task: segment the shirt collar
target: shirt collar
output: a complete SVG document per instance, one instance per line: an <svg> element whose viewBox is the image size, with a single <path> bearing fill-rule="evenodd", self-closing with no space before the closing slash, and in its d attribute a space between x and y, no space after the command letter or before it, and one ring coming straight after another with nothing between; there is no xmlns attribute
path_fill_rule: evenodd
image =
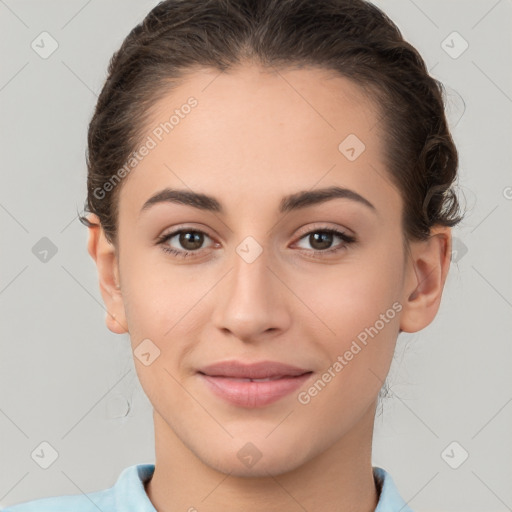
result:
<svg viewBox="0 0 512 512"><path fill-rule="evenodd" d="M375 512L413 512L402 498L390 474L382 468L374 466L373 469L374 478L378 489L380 489L380 497Z"/></svg>

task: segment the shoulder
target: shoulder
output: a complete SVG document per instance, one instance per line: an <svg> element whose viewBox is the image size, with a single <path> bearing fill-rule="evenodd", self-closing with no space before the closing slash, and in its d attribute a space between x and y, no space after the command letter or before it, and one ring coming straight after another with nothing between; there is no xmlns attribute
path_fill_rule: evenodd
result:
<svg viewBox="0 0 512 512"><path fill-rule="evenodd" d="M98 509L107 512L115 511L115 499L113 489L108 489L86 494L57 496L37 499L16 504L2 510L2 512L67 512L71 511L78 512L98 512Z"/></svg>
<svg viewBox="0 0 512 512"><path fill-rule="evenodd" d="M152 476L154 469L154 464L139 464L124 468L114 485L110 488L85 494L66 495L42 498L16 504L3 509L2 512L96 512L124 512L130 510L137 510L141 512L155 512L144 490L144 483Z"/></svg>

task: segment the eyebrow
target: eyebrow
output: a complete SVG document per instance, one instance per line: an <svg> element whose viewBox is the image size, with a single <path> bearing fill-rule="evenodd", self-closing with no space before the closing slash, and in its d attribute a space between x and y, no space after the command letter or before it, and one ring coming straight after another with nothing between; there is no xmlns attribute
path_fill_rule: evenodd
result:
<svg viewBox="0 0 512 512"><path fill-rule="evenodd" d="M376 209L374 205L361 195L350 189L336 186L325 188L298 192L284 197L281 201L279 207L279 213L285 213L304 208L338 198L348 199L359 203L367 207L376 214ZM187 205L202 210L223 214L224 212L222 205L216 198L208 195L187 190L165 188L152 196L145 202L140 211L139 215L154 205L160 203L173 203Z"/></svg>

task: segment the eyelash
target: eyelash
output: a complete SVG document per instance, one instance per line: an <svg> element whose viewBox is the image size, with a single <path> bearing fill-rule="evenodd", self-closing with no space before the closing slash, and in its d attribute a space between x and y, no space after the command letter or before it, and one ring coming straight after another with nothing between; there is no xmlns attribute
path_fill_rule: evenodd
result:
<svg viewBox="0 0 512 512"><path fill-rule="evenodd" d="M308 236L314 233L328 233L336 236L343 240L343 243L333 248L322 250L309 250L308 253L313 252L313 257L318 258L324 258L326 254L331 255L336 253L351 244L357 241L356 238L340 231L330 228L317 228L306 233L299 238L299 241ZM201 252L199 250L195 251L177 250L165 245L166 242L175 236L184 233L197 233L202 234L210 238L206 232L195 229L188 229L184 228L164 235L157 239L157 244L161 246L162 250L166 253L171 254L179 258L186 258L191 256L195 253Z"/></svg>

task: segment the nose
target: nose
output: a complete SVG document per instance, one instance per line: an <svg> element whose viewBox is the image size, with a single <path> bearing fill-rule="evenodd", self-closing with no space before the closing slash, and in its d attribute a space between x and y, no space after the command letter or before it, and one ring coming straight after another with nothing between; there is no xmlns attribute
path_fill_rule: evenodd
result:
<svg viewBox="0 0 512 512"><path fill-rule="evenodd" d="M244 253L242 247L242 251L233 253L231 269L223 281L216 289L215 303L212 321L217 328L243 341L252 341L266 337L271 333L276 335L289 327L291 318L290 311L292 294L282 281L286 281L270 257L269 250L265 249L253 260Z"/></svg>

